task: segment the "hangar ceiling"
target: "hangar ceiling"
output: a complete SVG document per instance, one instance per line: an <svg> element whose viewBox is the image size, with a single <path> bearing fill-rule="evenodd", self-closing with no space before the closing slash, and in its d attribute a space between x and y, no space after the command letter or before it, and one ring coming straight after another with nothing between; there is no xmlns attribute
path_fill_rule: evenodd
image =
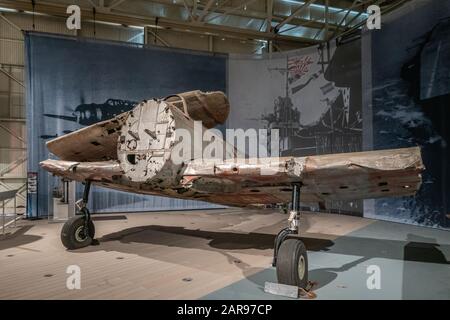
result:
<svg viewBox="0 0 450 320"><path fill-rule="evenodd" d="M82 10L82 20L88 20L100 23L111 23L131 26L144 27L154 31L161 29L166 29L212 36L252 40L266 41L277 50L277 43L287 43L300 47L316 44L361 28L367 18L366 8L373 4L379 5L383 14L393 10L404 4L408 0L247 0L157 0L153 1L145 0L90 0L8 1L0 0L0 8L38 14L67 17L66 9L69 4L78 4Z"/></svg>

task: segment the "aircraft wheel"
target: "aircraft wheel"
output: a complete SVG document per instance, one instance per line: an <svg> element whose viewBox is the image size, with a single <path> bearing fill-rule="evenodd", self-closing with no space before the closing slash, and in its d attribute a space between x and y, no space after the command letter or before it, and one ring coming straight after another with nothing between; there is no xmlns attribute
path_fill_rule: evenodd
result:
<svg viewBox="0 0 450 320"><path fill-rule="evenodd" d="M308 281L308 263L306 247L302 241L295 239L287 239L282 242L278 251L277 262L276 267L278 282L284 284L295 286L302 288L306 288Z"/></svg>
<svg viewBox="0 0 450 320"><path fill-rule="evenodd" d="M94 238L95 232L95 228L92 220L89 220L88 225L88 231L86 235L85 228L85 217L79 215L69 219L64 225L61 232L61 239L62 243L67 249L72 250L82 248L87 246L91 244Z"/></svg>

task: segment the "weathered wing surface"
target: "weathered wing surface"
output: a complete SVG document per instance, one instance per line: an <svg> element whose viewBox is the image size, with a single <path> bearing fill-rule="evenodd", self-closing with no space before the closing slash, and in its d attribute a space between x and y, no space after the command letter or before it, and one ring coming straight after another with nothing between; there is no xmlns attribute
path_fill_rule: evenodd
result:
<svg viewBox="0 0 450 320"><path fill-rule="evenodd" d="M117 159L117 146L120 130L125 120L128 113L123 113L109 120L103 121L83 128L47 142L47 149L62 160L79 161L102 161L106 160Z"/></svg>
<svg viewBox="0 0 450 320"><path fill-rule="evenodd" d="M209 194L208 201L234 205L242 205L288 201L290 196L290 183L297 181L302 181L302 202L320 202L328 200L353 200L371 198L414 195L421 186L421 173L424 169L419 147L401 149L325 155L273 159L267 158L236 162L232 161L219 162L210 160L195 160L189 163L184 173L183 185L187 188L196 190L200 193Z"/></svg>
<svg viewBox="0 0 450 320"><path fill-rule="evenodd" d="M142 183L131 182L124 174L117 160L86 162L55 160L48 160L41 162L42 167L55 174L79 181L90 180L95 184L123 191L172 197L186 199L193 199L233 206L249 206L262 204L285 203L290 201L291 193L291 183L302 182L301 198L303 202L323 202L329 200L353 200L371 198L414 195L421 186L421 173L424 169L419 148L399 149L300 157L270 158L229 160L231 161L194 160L186 164L179 181L170 186L163 186L152 180Z"/></svg>
<svg viewBox="0 0 450 320"><path fill-rule="evenodd" d="M63 176L69 179L82 182L88 180L95 182L108 181L112 181L120 177L123 173L117 160L115 160L92 162L81 162L49 159L41 162L40 164L44 169L56 175Z"/></svg>

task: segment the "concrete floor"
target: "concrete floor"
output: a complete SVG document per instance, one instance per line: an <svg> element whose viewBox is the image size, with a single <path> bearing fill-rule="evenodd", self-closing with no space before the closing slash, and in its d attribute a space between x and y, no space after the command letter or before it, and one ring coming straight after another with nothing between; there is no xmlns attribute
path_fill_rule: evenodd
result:
<svg viewBox="0 0 450 320"><path fill-rule="evenodd" d="M318 283L314 290L317 295L317 299L450 299L450 232L417 227L380 221L375 221L369 225L333 240L309 251L309 279ZM265 281L276 282L276 272L274 268L268 268L263 271L253 275L234 284L203 297L205 299L273 299L274 297L262 291ZM367 281L369 277L368 268L375 265L379 267L380 273L380 289L368 290Z"/></svg>
<svg viewBox="0 0 450 320"><path fill-rule="evenodd" d="M62 224L45 221L19 221L17 230L0 240L0 299L242 299L283 299L263 292L265 281L276 282L276 271L270 266L274 236L285 224L286 216L278 212L231 209L212 210L101 215L95 217L96 235L101 244L71 252L64 249L58 239ZM450 232L346 216L314 213L305 213L302 217L301 235L309 251L309 279L318 283L314 290L319 299L450 299ZM81 270L81 290L68 290L65 283L70 275L66 273L68 265L78 265ZM369 266L377 266L380 271L380 289L368 290L367 283Z"/></svg>

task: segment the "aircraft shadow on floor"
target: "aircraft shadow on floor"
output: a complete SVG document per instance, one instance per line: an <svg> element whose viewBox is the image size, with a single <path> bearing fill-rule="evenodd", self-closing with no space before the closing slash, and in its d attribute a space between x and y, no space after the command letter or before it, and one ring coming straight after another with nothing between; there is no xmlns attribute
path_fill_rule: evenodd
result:
<svg viewBox="0 0 450 320"><path fill-rule="evenodd" d="M43 238L41 236L24 234L33 227L31 226L21 226L16 232L8 234L0 235L0 250L4 250L6 249L13 248L29 244L39 240Z"/></svg>
<svg viewBox="0 0 450 320"><path fill-rule="evenodd" d="M146 244L163 245L194 249L201 249L217 251L228 250L246 250L251 249L262 250L273 249L274 243L274 235L256 232L244 233L228 231L211 231L174 226L151 225L128 228L118 232L108 234L98 239L100 243L100 247L92 246L79 251L91 251L104 250L106 245L110 250L124 250L128 253L144 254L148 257L157 258L157 256L153 257L151 251L144 251L136 244ZM442 251L450 253L450 245L436 243L435 239L422 237L414 234L409 234L406 241L368 238L349 236L342 236L332 241L325 239L306 237L300 237L309 251L325 251L330 253L360 256L367 260L373 258L381 258L408 261L443 264L449 264ZM346 270L352 267L353 263L348 266L344 265L340 269ZM116 245L118 241L121 245Z"/></svg>
<svg viewBox="0 0 450 320"><path fill-rule="evenodd" d="M263 291L264 283L258 275L262 272L267 272L268 268L256 268L240 260L235 253L255 254L271 256L274 243L274 234L254 232L246 233L227 231L211 231L174 226L149 225L129 228L118 232L111 233L99 238L100 245L84 248L78 251L85 252L91 252L100 250L115 251L130 254L135 254L149 258L191 267L195 259L181 260L178 255L169 254L165 255L159 250L155 252L154 248L145 248L148 244L182 248L215 251L226 257L229 264L233 264L241 270L244 277L249 281L257 285L259 289ZM310 252L323 252L356 256L355 260L338 267L330 267L314 269L310 268L309 279L317 282L316 290L329 284L337 278L338 274L349 270L373 258L380 258L404 261L421 262L439 264L449 264L445 254L450 254L450 245L439 245L434 238L427 238L408 233L406 241L380 239L349 236L342 236L334 240L306 237L300 237ZM406 262L403 267L403 273L418 272Z"/></svg>

